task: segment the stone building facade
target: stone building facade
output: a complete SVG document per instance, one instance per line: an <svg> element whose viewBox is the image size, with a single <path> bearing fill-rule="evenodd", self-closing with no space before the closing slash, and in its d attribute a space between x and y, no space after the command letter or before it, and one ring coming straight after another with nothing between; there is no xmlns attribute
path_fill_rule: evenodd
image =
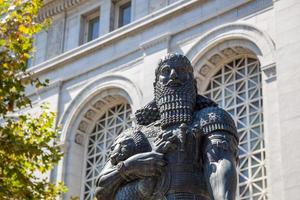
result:
<svg viewBox="0 0 300 200"><path fill-rule="evenodd" d="M47 0L40 14L40 18L53 17L53 25L46 31L42 32L36 36L36 50L28 70L34 73L42 79L49 78L51 82L48 87L41 90L27 89L34 103L33 112L43 102L50 102L52 108L57 114L57 124L63 128L60 140L64 154L64 158L50 175L52 181L64 181L70 190L63 198L68 199L73 195L85 200L91 200L95 186L94 181L105 161L113 138L133 123L132 113L153 98L153 89L154 71L159 59L169 52L177 52L185 55L192 61L200 94L208 96L216 101L231 114L236 121L240 136L239 194L237 199L254 200L282 200L297 199L300 191L300 152L297 147L300 143L300 71L298 58L300 50L300 1L294 0L130 0Z"/></svg>

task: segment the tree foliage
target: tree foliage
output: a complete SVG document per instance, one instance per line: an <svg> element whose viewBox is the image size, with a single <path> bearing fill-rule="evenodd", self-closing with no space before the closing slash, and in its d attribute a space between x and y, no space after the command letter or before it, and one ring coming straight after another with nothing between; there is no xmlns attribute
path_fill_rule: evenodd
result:
<svg viewBox="0 0 300 200"><path fill-rule="evenodd" d="M38 14L38 10L42 5L42 0L0 0L0 60L1 65L0 72L0 78L1 82L0 87L0 115L6 115L8 111L13 111L15 106L21 108L28 105L30 101L24 92L26 83L31 83L41 87L42 83L37 79L24 79L24 76L28 75L26 72L27 66L27 62L32 52L33 37L32 36L44 28L48 24L47 20L37 24L36 19Z"/></svg>
<svg viewBox="0 0 300 200"><path fill-rule="evenodd" d="M55 118L55 114L46 110L41 113L38 117L32 117L28 115L20 115L17 120L10 119L6 121L5 126L0 127L0 131L1 135L0 140L0 161L0 191L1 199L54 199L63 191L64 187L61 185L56 186L55 184L49 182L47 177L41 178L61 159L61 154L57 146L53 145L53 140L57 135L57 130L53 126Z"/></svg>
<svg viewBox="0 0 300 200"><path fill-rule="evenodd" d="M55 144L55 140L60 132L54 127L55 117L55 113L51 112L47 108L43 107L40 114L33 116L29 114L22 114L13 118L12 113L25 108L31 105L30 99L26 96L25 89L27 85L31 84L37 87L46 86L48 81L42 82L27 73L27 62L33 50L33 35L39 32L49 24L48 20L40 22L37 21L38 11L42 5L43 0L0 0L0 123L0 199L35 199L39 200L44 199L54 199L66 190L62 184L55 185L48 180L47 173L55 166L62 156L59 147Z"/></svg>

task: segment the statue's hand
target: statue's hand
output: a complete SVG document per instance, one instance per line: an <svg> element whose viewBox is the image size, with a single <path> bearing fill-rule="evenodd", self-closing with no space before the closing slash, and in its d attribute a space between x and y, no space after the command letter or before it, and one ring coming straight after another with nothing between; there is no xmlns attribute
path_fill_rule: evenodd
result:
<svg viewBox="0 0 300 200"><path fill-rule="evenodd" d="M153 151L151 152L140 153L133 156L124 161L124 163L126 170L126 174L129 176L137 178L149 177L156 176L160 176L162 172L164 167L167 163L166 162L163 158L163 154L161 154Z"/></svg>
<svg viewBox="0 0 300 200"><path fill-rule="evenodd" d="M156 152L162 153L164 154L174 150L177 148L177 142L178 138L176 132L174 131L163 131L165 132L161 132L157 137L154 142L155 147L154 148Z"/></svg>
<svg viewBox="0 0 300 200"><path fill-rule="evenodd" d="M151 195L152 196L156 186L157 180L155 177L147 177L143 179L141 179L138 183L138 189L140 193L144 200L145 199L150 199Z"/></svg>

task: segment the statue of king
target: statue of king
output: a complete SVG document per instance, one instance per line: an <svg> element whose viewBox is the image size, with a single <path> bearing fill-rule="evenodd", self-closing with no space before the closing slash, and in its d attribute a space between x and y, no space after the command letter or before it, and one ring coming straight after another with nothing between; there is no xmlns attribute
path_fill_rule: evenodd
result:
<svg viewBox="0 0 300 200"><path fill-rule="evenodd" d="M154 99L134 114L138 125L123 132L116 138L111 148L110 157L99 176L97 180L96 196L97 200L226 200L235 200L237 181L236 167L238 156L238 136L234 121L226 111L218 107L216 103L205 97L197 94L196 80L194 79L193 68L187 57L179 54L168 54L165 58L161 59L155 72L154 91Z"/></svg>

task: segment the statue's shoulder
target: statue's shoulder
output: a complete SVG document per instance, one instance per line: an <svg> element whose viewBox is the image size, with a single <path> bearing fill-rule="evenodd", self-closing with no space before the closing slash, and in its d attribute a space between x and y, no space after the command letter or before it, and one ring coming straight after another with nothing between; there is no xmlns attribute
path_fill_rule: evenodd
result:
<svg viewBox="0 0 300 200"><path fill-rule="evenodd" d="M194 113L194 123L195 123L200 126L201 129L203 130L204 134L208 134L213 132L216 131L223 131L227 132L232 135L238 140L238 136L237 131L234 120L233 119L228 112L221 108L217 106L217 104L208 104L204 106L203 106L199 109L197 109Z"/></svg>
<svg viewBox="0 0 300 200"><path fill-rule="evenodd" d="M232 126L232 128L236 129L234 121L228 112L223 109L219 107L206 107L199 110L197 110L194 115L194 119L198 121L200 121L200 126L204 128L205 126L217 124L226 124L230 126Z"/></svg>

